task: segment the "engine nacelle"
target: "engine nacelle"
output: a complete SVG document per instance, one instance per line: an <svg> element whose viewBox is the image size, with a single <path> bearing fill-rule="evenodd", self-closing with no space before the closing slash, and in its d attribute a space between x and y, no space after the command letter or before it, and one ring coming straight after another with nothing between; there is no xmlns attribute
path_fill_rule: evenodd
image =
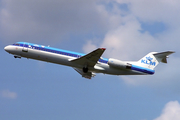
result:
<svg viewBox="0 0 180 120"><path fill-rule="evenodd" d="M126 62L121 61L116 59L110 58L108 61L108 65L112 67L118 68L131 69L131 67L132 65Z"/></svg>

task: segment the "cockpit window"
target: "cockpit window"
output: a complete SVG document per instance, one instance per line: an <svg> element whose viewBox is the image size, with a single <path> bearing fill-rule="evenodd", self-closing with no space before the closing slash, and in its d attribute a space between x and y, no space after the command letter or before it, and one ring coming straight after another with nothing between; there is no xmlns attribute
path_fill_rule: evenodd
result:
<svg viewBox="0 0 180 120"><path fill-rule="evenodd" d="M15 43L12 45L20 46L20 44L16 43Z"/></svg>

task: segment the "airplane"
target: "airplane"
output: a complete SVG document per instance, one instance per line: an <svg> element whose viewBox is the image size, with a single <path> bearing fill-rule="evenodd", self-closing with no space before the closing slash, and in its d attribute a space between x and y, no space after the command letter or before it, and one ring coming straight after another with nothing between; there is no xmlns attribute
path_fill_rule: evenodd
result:
<svg viewBox="0 0 180 120"><path fill-rule="evenodd" d="M53 63L68 66L74 68L78 73L82 75L82 77L90 79L96 75L95 73L101 73L113 75L153 75L155 72L154 68L161 62L163 63L167 63L167 59L170 54L174 53L174 51L158 52L151 52L142 58L138 61L123 61L116 59L112 58L106 59L108 58L103 58L101 57L104 52L107 49L103 48L98 48L88 54L84 54L76 52L69 51L55 48L47 46L41 45L25 42L18 42L7 46L3 49L14 56L14 58L20 58L22 57L27 58Z"/></svg>

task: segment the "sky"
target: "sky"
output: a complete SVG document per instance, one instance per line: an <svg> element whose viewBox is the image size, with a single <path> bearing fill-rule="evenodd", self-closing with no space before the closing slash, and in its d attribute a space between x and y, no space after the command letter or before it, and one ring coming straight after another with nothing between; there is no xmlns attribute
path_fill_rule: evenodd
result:
<svg viewBox="0 0 180 120"><path fill-rule="evenodd" d="M40 119L47 120L51 119L56 120L146 120L180 120L180 85L178 67L180 59L179 47L180 41L180 18L179 14L180 10L180 0L85 0L7 0L0 0L0 53L2 57L0 64L0 119L5 120L17 120L21 119L30 120L38 120ZM151 52L175 51L176 52L168 57L168 64L161 63L155 69L155 74L148 76L117 76L98 74L90 80L83 78L72 68L60 65L23 58L17 59L3 50L5 46L20 41L34 43L77 52L88 53L99 47L107 48L102 57L109 58L114 58L122 60L137 61L148 53Z"/></svg>

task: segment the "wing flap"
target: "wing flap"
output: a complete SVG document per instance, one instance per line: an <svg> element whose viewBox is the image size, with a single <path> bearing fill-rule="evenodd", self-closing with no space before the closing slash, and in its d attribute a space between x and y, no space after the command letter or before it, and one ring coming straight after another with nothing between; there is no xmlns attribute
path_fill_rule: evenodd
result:
<svg viewBox="0 0 180 120"><path fill-rule="evenodd" d="M95 76L95 73L91 72L84 73L83 71L77 68L74 68L78 73L82 75L82 77L89 79L90 79Z"/></svg>

